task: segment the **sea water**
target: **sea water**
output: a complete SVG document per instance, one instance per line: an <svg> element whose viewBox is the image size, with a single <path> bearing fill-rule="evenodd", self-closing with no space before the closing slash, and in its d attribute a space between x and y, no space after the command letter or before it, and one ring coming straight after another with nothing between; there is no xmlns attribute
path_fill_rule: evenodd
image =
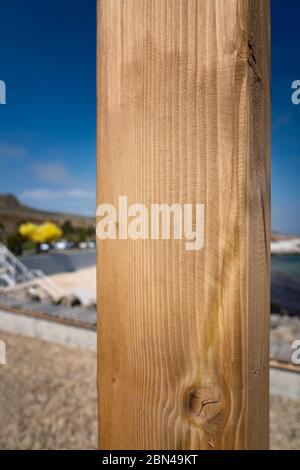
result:
<svg viewBox="0 0 300 470"><path fill-rule="evenodd" d="M300 255L273 255L271 261L271 301L273 305L273 314L276 309L275 306L291 314L300 316Z"/></svg>

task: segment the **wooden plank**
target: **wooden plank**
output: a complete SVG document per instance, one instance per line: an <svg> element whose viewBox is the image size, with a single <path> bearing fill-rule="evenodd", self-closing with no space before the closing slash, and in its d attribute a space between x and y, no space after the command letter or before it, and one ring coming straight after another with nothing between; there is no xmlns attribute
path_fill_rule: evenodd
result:
<svg viewBox="0 0 300 470"><path fill-rule="evenodd" d="M99 389L100 449L259 449L268 447L269 285L269 2L256 0L102 0L98 2L98 86L97 203L111 203L117 208L119 195L128 196L128 204L142 203L149 207L153 203L203 203L205 208L205 238L203 250L187 251L183 240L140 240L109 239L98 242L99 354Z"/></svg>

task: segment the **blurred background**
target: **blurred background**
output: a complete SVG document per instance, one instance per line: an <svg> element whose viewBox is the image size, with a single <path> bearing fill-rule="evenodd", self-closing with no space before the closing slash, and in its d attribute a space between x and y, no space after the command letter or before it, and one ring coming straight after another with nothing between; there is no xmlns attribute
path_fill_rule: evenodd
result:
<svg viewBox="0 0 300 470"><path fill-rule="evenodd" d="M2 0L0 8L1 19L0 42L0 79L6 83L6 105L0 105L0 339L7 349L0 368L0 423L0 449L26 449L97 448L96 349L96 280L95 257L95 111L96 1L68 0ZM300 367L293 358L293 342L300 339L300 189L299 182L300 160L300 108L292 83L300 78L300 51L298 45L298 21L300 6L298 0L271 0L272 21L272 263L270 353L271 375L271 448L300 448Z"/></svg>

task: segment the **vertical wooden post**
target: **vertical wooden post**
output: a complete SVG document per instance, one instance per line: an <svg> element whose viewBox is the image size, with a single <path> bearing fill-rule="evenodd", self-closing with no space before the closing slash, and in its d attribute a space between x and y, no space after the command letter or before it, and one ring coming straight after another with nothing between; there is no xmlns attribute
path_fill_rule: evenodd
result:
<svg viewBox="0 0 300 470"><path fill-rule="evenodd" d="M99 375L100 449L259 449L268 447L268 407L269 224L269 1L255 0L99 0L98 5L98 153L97 203L111 203L117 208L119 195L128 196L128 204L142 203L149 207L153 203L203 203L205 207L205 240L203 250L187 251L183 240L104 240L98 243Z"/></svg>

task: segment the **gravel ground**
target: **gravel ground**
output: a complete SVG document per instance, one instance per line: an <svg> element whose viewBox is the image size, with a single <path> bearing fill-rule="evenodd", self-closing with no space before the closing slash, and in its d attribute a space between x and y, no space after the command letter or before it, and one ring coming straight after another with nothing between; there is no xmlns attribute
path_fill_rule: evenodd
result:
<svg viewBox="0 0 300 470"><path fill-rule="evenodd" d="M300 402L291 400L286 398L276 397L271 397L270 422L271 426L270 433L270 442L272 450L300 450Z"/></svg>
<svg viewBox="0 0 300 470"><path fill-rule="evenodd" d="M0 365L0 449L92 449L97 447L97 405L96 382L96 353L74 349L35 339L22 337L0 332L0 339L4 340L6 344L7 366Z"/></svg>
<svg viewBox="0 0 300 470"><path fill-rule="evenodd" d="M93 449L97 447L97 407L96 382L96 355L92 352L69 348L35 339L22 337L0 332L0 339L5 341L7 349L7 366L0 366L0 449ZM271 397L271 449L300 449L300 402L276 397Z"/></svg>

